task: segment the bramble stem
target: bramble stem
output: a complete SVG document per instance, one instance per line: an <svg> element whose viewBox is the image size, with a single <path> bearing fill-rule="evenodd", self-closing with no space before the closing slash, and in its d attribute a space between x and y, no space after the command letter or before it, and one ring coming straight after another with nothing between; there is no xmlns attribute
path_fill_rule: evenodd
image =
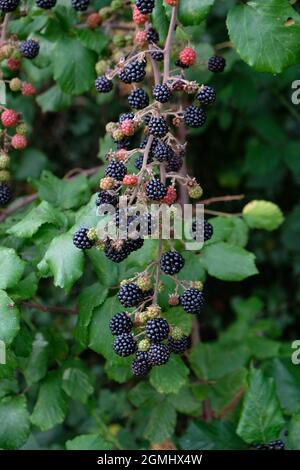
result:
<svg viewBox="0 0 300 470"><path fill-rule="evenodd" d="M170 23L167 37L164 52L164 68L163 81L164 83L168 80L170 72L170 54L173 37L173 35L176 23L177 17L177 6L173 6L175 7L172 7L172 11Z"/></svg>

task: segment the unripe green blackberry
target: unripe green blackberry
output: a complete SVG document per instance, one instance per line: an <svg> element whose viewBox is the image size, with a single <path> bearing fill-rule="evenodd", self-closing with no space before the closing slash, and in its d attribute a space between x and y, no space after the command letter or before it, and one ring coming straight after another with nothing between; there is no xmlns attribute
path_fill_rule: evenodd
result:
<svg viewBox="0 0 300 470"><path fill-rule="evenodd" d="M11 79L9 83L10 90L14 92L20 91L20 90L22 86L22 82L18 77L14 77L16 78Z"/></svg>
<svg viewBox="0 0 300 470"><path fill-rule="evenodd" d="M138 350L142 352L144 352L148 351L148 350L150 346L150 341L148 339L145 339L141 340L138 344Z"/></svg>
<svg viewBox="0 0 300 470"><path fill-rule="evenodd" d="M0 153L0 169L3 170L9 168L10 164L10 158L7 154L3 153Z"/></svg>
<svg viewBox="0 0 300 470"><path fill-rule="evenodd" d="M122 0L112 0L111 5L110 5L112 10L115 11L119 10L123 5Z"/></svg>
<svg viewBox="0 0 300 470"><path fill-rule="evenodd" d="M124 34L117 34L113 36L113 44L118 47L121 48L125 46L126 42Z"/></svg>
<svg viewBox="0 0 300 470"><path fill-rule="evenodd" d="M0 182L6 182L10 181L11 177L11 175L9 171L7 170L0 170Z"/></svg>
<svg viewBox="0 0 300 470"><path fill-rule="evenodd" d="M107 68L107 62L105 60L101 60L96 63L95 68L97 75L102 75L106 72Z"/></svg>

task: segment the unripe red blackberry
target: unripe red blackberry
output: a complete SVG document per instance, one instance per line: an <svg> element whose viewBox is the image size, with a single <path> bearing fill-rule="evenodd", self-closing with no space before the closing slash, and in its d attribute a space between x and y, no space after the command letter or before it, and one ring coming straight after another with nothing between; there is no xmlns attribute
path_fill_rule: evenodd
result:
<svg viewBox="0 0 300 470"><path fill-rule="evenodd" d="M206 114L203 108L191 105L186 108L184 115L184 120L185 122L189 127L196 128L203 126L206 120Z"/></svg>
<svg viewBox="0 0 300 470"><path fill-rule="evenodd" d="M95 81L95 86L96 90L100 93L106 93L110 92L113 88L113 82L110 80L104 75L97 77L97 79Z"/></svg>
<svg viewBox="0 0 300 470"><path fill-rule="evenodd" d="M13 127L17 124L18 120L18 113L15 111L11 109L6 109L2 112L1 117L1 121L4 127Z"/></svg>
<svg viewBox="0 0 300 470"><path fill-rule="evenodd" d="M213 103L215 101L216 97L216 93L213 87L207 86L202 86L197 95L196 96L196 97L202 105L209 105Z"/></svg>
<svg viewBox="0 0 300 470"><path fill-rule="evenodd" d="M133 6L133 19L134 23L140 25L144 24L149 20L149 16L146 14L141 13L137 7L135 3Z"/></svg>
<svg viewBox="0 0 300 470"><path fill-rule="evenodd" d="M77 11L81 12L86 11L89 5L89 0L71 0L71 4L73 8Z"/></svg>
<svg viewBox="0 0 300 470"><path fill-rule="evenodd" d="M213 56L209 58L208 63L208 70L215 73L223 72L225 68L226 64L226 62L224 58L220 56Z"/></svg>
<svg viewBox="0 0 300 470"><path fill-rule="evenodd" d="M166 84L159 84L153 87L153 95L156 101L160 102L161 103L165 103L169 101L171 97L172 94L169 88Z"/></svg>
<svg viewBox="0 0 300 470"><path fill-rule="evenodd" d="M203 293L197 289L193 288L190 288L185 291L183 295L180 296L180 303L185 311L188 313L193 313L197 314L200 313L204 303L204 300Z"/></svg>
<svg viewBox="0 0 300 470"><path fill-rule="evenodd" d="M177 198L177 192L175 187L173 186L168 186L167 190L167 194L166 195L161 201L163 203L170 205L174 204Z"/></svg>
<svg viewBox="0 0 300 470"><path fill-rule="evenodd" d="M134 38L134 44L141 45L145 45L143 44L147 43L147 32L143 30L138 30L135 35Z"/></svg>
<svg viewBox="0 0 300 470"><path fill-rule="evenodd" d="M168 346L159 343L155 343L150 345L150 347L148 351L149 361L152 366L158 366L163 365L167 363L170 357L170 351L168 347Z"/></svg>
<svg viewBox="0 0 300 470"><path fill-rule="evenodd" d="M153 10L155 5L155 0L136 0L135 4L139 11L143 14L148 14L152 13Z"/></svg>
<svg viewBox="0 0 300 470"><path fill-rule="evenodd" d="M166 274L174 275L180 272L180 271L183 267L185 263L185 261L181 254L176 251L170 251L165 253L161 256L160 263L161 270Z"/></svg>
<svg viewBox="0 0 300 470"><path fill-rule="evenodd" d="M120 313L115 314L112 318L109 323L109 327L112 334L113 335L119 335L123 333L128 333L132 330L133 324L129 316L124 312L120 312Z"/></svg>
<svg viewBox="0 0 300 470"><path fill-rule="evenodd" d="M34 59L39 53L40 46L39 46L38 42L33 39L29 39L22 42L21 41L20 48L20 52L22 56L28 59Z"/></svg>
<svg viewBox="0 0 300 470"><path fill-rule="evenodd" d="M129 96L128 95L128 100L129 104L132 108L140 110L148 106L149 104L149 97L145 90L141 89L142 88L138 88L134 90L133 90Z"/></svg>
<svg viewBox="0 0 300 470"><path fill-rule="evenodd" d="M146 194L147 196L150 200L159 201L165 197L167 193L167 188L158 178L154 178L150 180L149 180L147 184L146 185Z"/></svg>
<svg viewBox="0 0 300 470"><path fill-rule="evenodd" d="M25 136L20 134L15 134L12 138L11 143L12 147L17 150L21 150L26 148L27 146L27 140Z"/></svg>
<svg viewBox="0 0 300 470"><path fill-rule="evenodd" d="M151 117L148 127L149 134L154 136L160 138L164 137L168 132L169 128L167 123L164 118L160 117Z"/></svg>
<svg viewBox="0 0 300 470"><path fill-rule="evenodd" d="M21 91L23 96L33 96L35 95L37 91L35 87L30 83L25 82L22 84Z"/></svg>
<svg viewBox="0 0 300 470"><path fill-rule="evenodd" d="M132 334L128 333L124 333L118 336L117 336L113 344L114 351L120 356L125 357L129 356L134 353L137 349L137 344Z"/></svg>
<svg viewBox="0 0 300 470"><path fill-rule="evenodd" d="M189 47L186 47L181 51L179 55L179 59L182 64L186 66L191 66L195 64L196 60L196 54L195 50Z"/></svg>
<svg viewBox="0 0 300 470"><path fill-rule="evenodd" d="M121 286L121 287L118 294L118 298L121 303L124 307L134 307L138 305L143 301L144 295L142 291L133 283L128 283L126 284Z"/></svg>
<svg viewBox="0 0 300 470"><path fill-rule="evenodd" d="M136 186L138 181L138 179L136 175L132 174L128 175L125 175L122 182L125 186L130 186L128 187Z"/></svg>
<svg viewBox="0 0 300 470"><path fill-rule="evenodd" d="M121 126L120 126L122 131L125 136L133 136L136 130L136 125L134 121L129 119L126 119L126 120L122 122Z"/></svg>
<svg viewBox="0 0 300 470"><path fill-rule="evenodd" d="M95 13L91 13L87 18L86 22L89 29L94 29L101 25L102 21L102 19L99 13L97 12L93 12Z"/></svg>

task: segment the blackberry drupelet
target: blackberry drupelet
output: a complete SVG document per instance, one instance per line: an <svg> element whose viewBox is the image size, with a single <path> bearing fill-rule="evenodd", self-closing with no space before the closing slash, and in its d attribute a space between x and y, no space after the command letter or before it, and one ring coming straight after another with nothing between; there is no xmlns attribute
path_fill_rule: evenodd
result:
<svg viewBox="0 0 300 470"><path fill-rule="evenodd" d="M136 6L141 13L144 14L148 14L152 13L153 10L155 5L155 0L136 0Z"/></svg>
<svg viewBox="0 0 300 470"><path fill-rule="evenodd" d="M160 260L160 266L162 271L166 274L174 275L175 274L179 273L180 271L183 267L185 263L185 261L181 254L175 251L170 251L163 254Z"/></svg>
<svg viewBox="0 0 300 470"><path fill-rule="evenodd" d="M143 293L136 284L132 283L128 283L121 286L118 294L118 298L121 303L124 307L134 307L140 304L143 300Z"/></svg>
<svg viewBox="0 0 300 470"><path fill-rule="evenodd" d="M149 105L149 97L145 90L144 90L140 88L137 89L132 91L130 95L128 97L128 102L131 108L137 109L139 110L143 109Z"/></svg>
<svg viewBox="0 0 300 470"><path fill-rule="evenodd" d="M133 324L129 316L124 312L120 312L120 313L115 314L112 318L109 323L109 327L112 334L113 335L119 335L123 333L128 333L132 330Z"/></svg>
<svg viewBox="0 0 300 470"><path fill-rule="evenodd" d="M206 114L204 110L200 107L195 106L191 105L186 108L184 115L184 120L185 122L189 127L196 128L203 126L206 120Z"/></svg>
<svg viewBox="0 0 300 470"><path fill-rule="evenodd" d="M32 39L27 39L29 40L22 41L20 45L20 52L23 57L30 59L34 59L39 53L40 46L39 46L38 42Z"/></svg>
<svg viewBox="0 0 300 470"><path fill-rule="evenodd" d="M132 61L120 72L119 77L124 83L128 84L141 82L145 77L146 73L145 69L146 63L145 61Z"/></svg>
<svg viewBox="0 0 300 470"><path fill-rule="evenodd" d="M147 321L145 329L146 333L146 336L153 342L159 342L164 340L168 337L170 329L168 323L165 319L161 318L156 318Z"/></svg>
<svg viewBox="0 0 300 470"><path fill-rule="evenodd" d="M154 136L158 138L160 138L164 137L167 133L169 129L168 125L165 119L161 117L151 117L148 127L149 134Z"/></svg>
<svg viewBox="0 0 300 470"><path fill-rule="evenodd" d="M162 199L166 196L167 192L167 188L158 178L154 178L150 180L149 181L146 186L146 193L147 197L151 200L158 201Z"/></svg>
<svg viewBox="0 0 300 470"><path fill-rule="evenodd" d="M194 239L196 239L196 233L200 239L200 236L203 237L204 242L210 240L213 234L213 227L209 222L204 219L205 220L194 221L192 224L192 234Z"/></svg>
<svg viewBox="0 0 300 470"><path fill-rule="evenodd" d="M45 9L49 9L53 8L56 4L56 0L36 0L36 3L38 7Z"/></svg>
<svg viewBox="0 0 300 470"><path fill-rule="evenodd" d="M183 164L183 158L178 154L174 154L173 157L168 160L166 167L166 171L169 172L178 172L181 168Z"/></svg>
<svg viewBox="0 0 300 470"><path fill-rule="evenodd" d="M100 205L107 204L115 206L118 204L118 196L111 194L107 191L103 190L98 193L96 201L96 206L99 207Z"/></svg>
<svg viewBox="0 0 300 470"><path fill-rule="evenodd" d="M150 347L148 351L149 361L152 366L158 366L163 365L167 363L170 357L170 351L167 345L155 343L150 345Z"/></svg>
<svg viewBox="0 0 300 470"><path fill-rule="evenodd" d="M155 61L160 62L164 60L164 53L160 51L154 50L156 51L152 51L151 54L152 57Z"/></svg>
<svg viewBox="0 0 300 470"><path fill-rule="evenodd" d="M0 206L4 206L5 205L11 200L12 196L12 192L11 188L8 184L4 182L0 182Z"/></svg>
<svg viewBox="0 0 300 470"><path fill-rule="evenodd" d="M204 303L204 299L203 294L202 292L195 288L190 288L185 291L183 295L180 296L180 303L184 310L188 313L200 313Z"/></svg>
<svg viewBox="0 0 300 470"><path fill-rule="evenodd" d="M137 344L132 334L128 333L124 333L118 336L117 336L113 344L114 351L120 356L125 357L129 356L135 352L137 348Z"/></svg>
<svg viewBox="0 0 300 470"><path fill-rule="evenodd" d="M191 338L188 336L183 336L181 339L177 340L171 337L168 338L168 346L171 352L178 354L184 353L187 350L191 347Z"/></svg>
<svg viewBox="0 0 300 470"><path fill-rule="evenodd" d="M113 88L113 82L110 80L104 75L100 76L98 76L95 81L95 86L96 90L100 93L106 93L110 92Z"/></svg>
<svg viewBox="0 0 300 470"><path fill-rule="evenodd" d="M117 180L118 181L122 181L124 177L127 173L127 169L123 162L112 160L107 167L105 171L105 175L113 178Z"/></svg>
<svg viewBox="0 0 300 470"><path fill-rule="evenodd" d="M20 0L0 0L0 10L5 13L8 13L16 10L20 2Z"/></svg>
<svg viewBox="0 0 300 470"><path fill-rule="evenodd" d="M174 152L172 148L167 144L163 143L158 143L154 151L154 155L157 160L161 162L168 160L171 160L174 156Z"/></svg>
<svg viewBox="0 0 300 470"><path fill-rule="evenodd" d="M207 86L203 86L200 90L196 97L202 105L209 105L213 103L215 101L216 97L216 93L213 87Z"/></svg>
<svg viewBox="0 0 300 470"><path fill-rule="evenodd" d="M169 101L171 97L171 92L169 88L166 84L158 84L160 85L155 85L153 88L153 95L156 101L160 102L161 103L165 103Z"/></svg>
<svg viewBox="0 0 300 470"><path fill-rule="evenodd" d="M147 39L149 43L158 43L159 41L159 35L155 28L150 27L147 32Z"/></svg>
<svg viewBox="0 0 300 470"><path fill-rule="evenodd" d="M208 70L215 73L223 72L225 68L226 64L226 62L224 58L220 56L213 56L209 58L208 63Z"/></svg>
<svg viewBox="0 0 300 470"><path fill-rule="evenodd" d="M89 230L88 228L82 227L74 233L73 238L73 243L76 247L76 248L85 250L86 249L91 249L94 245L95 242L89 239L87 235L87 234Z"/></svg>
<svg viewBox="0 0 300 470"><path fill-rule="evenodd" d="M81 12L86 11L89 5L89 0L71 0L71 4L73 8L77 11Z"/></svg>
<svg viewBox="0 0 300 470"><path fill-rule="evenodd" d="M119 124L122 124L124 121L129 120L133 120L135 116L134 113L130 112L126 113L124 113L120 115L119 120Z"/></svg>

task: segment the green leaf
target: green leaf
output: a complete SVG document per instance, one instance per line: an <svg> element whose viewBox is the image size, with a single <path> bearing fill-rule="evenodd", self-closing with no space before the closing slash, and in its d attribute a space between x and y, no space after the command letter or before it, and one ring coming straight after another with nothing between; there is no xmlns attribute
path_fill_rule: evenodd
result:
<svg viewBox="0 0 300 470"><path fill-rule="evenodd" d="M214 0L180 0L178 13L179 21L185 26L198 25L205 19L214 3Z"/></svg>
<svg viewBox="0 0 300 470"><path fill-rule="evenodd" d="M101 354L108 359L110 359L113 352L112 344L114 339L110 332L109 327L109 322L113 315L117 313L120 309L120 305L116 297L114 296L105 300L103 304L94 311L93 318L90 327L90 342L89 347L98 353Z"/></svg>
<svg viewBox="0 0 300 470"><path fill-rule="evenodd" d="M74 438L66 442L66 449L69 450L112 450L113 446L99 435L97 434L84 434L86 435L81 435Z"/></svg>
<svg viewBox="0 0 300 470"><path fill-rule="evenodd" d="M102 304L107 296L108 290L104 289L97 283L82 290L78 299L79 308L79 312L76 325L74 334L76 339L83 345L86 346L88 345L89 337L89 326L91 321L94 308Z"/></svg>
<svg viewBox="0 0 300 470"><path fill-rule="evenodd" d="M245 368L241 368L229 373L224 376L210 385L209 396L212 405L212 409L218 414L222 415L223 410L234 400L240 397L246 385L247 371Z"/></svg>
<svg viewBox="0 0 300 470"><path fill-rule="evenodd" d="M273 439L277 438L285 423L275 389L274 379L265 377L260 369L252 369L249 378L249 387L244 398L242 411L237 429L237 434L248 443L267 443Z"/></svg>
<svg viewBox="0 0 300 470"><path fill-rule="evenodd" d="M93 393L94 389L89 376L85 371L78 367L69 367L64 370L62 380L62 388L71 399L77 400L84 404L87 403L89 396Z"/></svg>
<svg viewBox="0 0 300 470"><path fill-rule="evenodd" d="M288 443L288 448L291 450L300 450L300 412L297 413L297 414L293 416L289 424L288 431L288 435L287 439Z"/></svg>
<svg viewBox="0 0 300 470"><path fill-rule="evenodd" d="M19 311L10 297L6 293L6 292L0 289L0 313L1 311L0 320L0 340L4 342L6 346L12 343L18 332L20 327L19 322L20 324L20 316ZM0 368L2 367L0 364Z"/></svg>
<svg viewBox="0 0 300 470"><path fill-rule="evenodd" d="M30 432L30 427L29 414L27 410L26 400L24 396L18 396L14 397L9 397L5 398L0 401L0 420L1 424L0 431L0 448L2 449L11 450L20 448L28 439Z"/></svg>
<svg viewBox="0 0 300 470"><path fill-rule="evenodd" d="M25 266L25 262L19 257L13 249L4 247L0 247L1 270L0 271L0 289L5 289L13 287L18 283L22 276L24 271Z"/></svg>
<svg viewBox="0 0 300 470"><path fill-rule="evenodd" d="M36 275L35 272L31 272L30 274L20 281L19 282L15 287L9 290L9 294L13 299L15 301L31 299L36 293L38 286L38 280Z"/></svg>
<svg viewBox="0 0 300 470"><path fill-rule="evenodd" d="M171 400L166 399L156 404L157 405L151 408L151 413L150 418L147 424L145 429L144 436L152 443L161 443L172 435L174 431L176 423L176 412Z"/></svg>
<svg viewBox="0 0 300 470"><path fill-rule="evenodd" d="M180 389L180 391L176 394L172 395L172 402L178 412L191 416L197 417L199 414L199 409L200 405L199 401L192 392L191 388L187 386Z"/></svg>
<svg viewBox="0 0 300 470"><path fill-rule="evenodd" d="M211 423L192 422L185 433L180 439L180 445L183 450L195 450L199 451L199 449L204 450L240 450L246 448L245 444L236 434L231 422L215 421Z"/></svg>
<svg viewBox="0 0 300 470"><path fill-rule="evenodd" d="M300 371L299 366L293 364L289 358L281 358L283 359L275 358L267 371L268 371L275 381L277 394L282 408L286 414L290 415L300 410L300 398L299 394L300 382Z"/></svg>
<svg viewBox="0 0 300 470"><path fill-rule="evenodd" d="M72 97L70 94L64 93L58 85L54 85L41 94L37 96L36 100L42 109L43 113L50 112L58 112L70 106L72 102Z"/></svg>
<svg viewBox="0 0 300 470"><path fill-rule="evenodd" d="M58 83L63 91L70 94L77 95L81 94L89 90L92 86L95 79L95 68L96 54L90 50L85 48L78 40L65 37L57 42L53 52L53 70L54 78Z"/></svg>
<svg viewBox="0 0 300 470"><path fill-rule="evenodd" d="M88 256L95 270L100 283L100 285L107 287L115 286L119 283L120 277L119 278L120 270L119 265L113 263L106 257L102 251L98 250L89 250ZM107 272L111 273L107 276Z"/></svg>
<svg viewBox="0 0 300 470"><path fill-rule="evenodd" d="M83 275L84 256L82 252L74 246L71 235L67 233L54 238L50 244L42 260L38 265L38 269L42 272L43 275L47 277L51 274L54 276L54 285L65 289L69 290L76 281Z"/></svg>
<svg viewBox="0 0 300 470"><path fill-rule="evenodd" d="M255 255L240 247L231 245L228 243L220 242L203 247L201 259L206 269L210 275L224 281L240 281L258 273L254 260L255 260Z"/></svg>
<svg viewBox="0 0 300 470"><path fill-rule="evenodd" d="M123 383L129 380L132 376L131 365L132 361L132 357L125 358L114 355L114 356L107 360L105 366L105 371L107 375L110 379L115 381L119 383Z"/></svg>
<svg viewBox="0 0 300 470"><path fill-rule="evenodd" d="M152 20L153 27L156 29L159 35L160 42L164 42L167 36L168 31L169 23L166 13L166 11L164 7L163 0L156 0L154 9L151 16Z"/></svg>
<svg viewBox="0 0 300 470"><path fill-rule="evenodd" d="M42 225L47 223L52 224L58 226L66 226L67 220L60 210L56 209L50 204L46 201L42 201L38 206L34 208L18 223L10 228L7 232L11 235L21 238L31 238L33 234L35 234Z"/></svg>
<svg viewBox="0 0 300 470"><path fill-rule="evenodd" d="M284 219L282 212L279 207L275 204L269 201L255 200L248 203L243 209L243 216L250 228L262 229L272 231L276 229L283 223Z"/></svg>
<svg viewBox="0 0 300 470"><path fill-rule="evenodd" d="M285 68L300 62L300 16L290 4L289 0L267 0L263 1L250 1L243 5L236 5L228 12L227 23L230 39L234 44L237 51L243 60L260 72L281 73ZM294 22L286 23L291 18Z"/></svg>
<svg viewBox="0 0 300 470"><path fill-rule="evenodd" d="M164 394L172 393L176 394L187 382L187 380L189 373L189 369L185 365L182 359L178 356L172 355L170 359L167 364L163 367L157 367L153 368L150 374L150 383L159 393Z"/></svg>
<svg viewBox="0 0 300 470"><path fill-rule="evenodd" d="M24 374L27 384L30 386L38 382L46 375L49 357L49 343L45 337L41 332L37 332L35 336L32 346L32 350L27 362L26 367L24 370Z"/></svg>
<svg viewBox="0 0 300 470"><path fill-rule="evenodd" d="M99 54L101 53L108 43L109 41L109 37L102 34L99 30L95 31L93 31L87 28L83 29L81 29L77 30L77 34L79 38L81 43L86 47L94 51Z"/></svg>
<svg viewBox="0 0 300 470"><path fill-rule="evenodd" d="M31 422L43 431L47 431L64 420L67 410L67 400L66 395L62 388L61 376L55 372L51 372L41 386L39 391L38 398L33 410L31 417Z"/></svg>

